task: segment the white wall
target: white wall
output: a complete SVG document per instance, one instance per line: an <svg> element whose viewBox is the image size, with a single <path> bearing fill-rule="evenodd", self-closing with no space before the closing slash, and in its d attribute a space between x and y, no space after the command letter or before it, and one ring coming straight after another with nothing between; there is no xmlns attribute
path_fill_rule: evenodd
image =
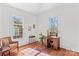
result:
<svg viewBox="0 0 79 59"><path fill-rule="evenodd" d="M38 27L39 31L38 29L38 34L42 32L44 32L42 33L46 35L47 32L46 32L48 28L48 23L49 17L54 16L58 16L59 18L58 17L59 23L59 29L60 43L60 47L75 51L79 51L78 41L79 43L78 36L78 30L77 30L79 27L78 26L78 22L77 22L79 18L78 16L79 14L79 8L78 10L79 4L62 4L54 8L48 12L40 15L38 19Z"/></svg>
<svg viewBox="0 0 79 59"><path fill-rule="evenodd" d="M76 37L78 38L77 41L78 51L79 49L79 5L78 7L77 11L78 9L77 15L78 13L77 20L77 31L76 31L78 36Z"/></svg>
<svg viewBox="0 0 79 59"><path fill-rule="evenodd" d="M0 37L12 36L11 33L11 29L12 31L11 26L12 28L12 23L11 16L15 15L16 16L20 16L24 17L24 21L23 19L24 23L23 25L24 27L23 32L24 30L23 37L24 38L16 39L12 39L18 41L19 41L20 45L28 44L28 40L29 38L28 37L30 33L31 35L31 32L35 34L36 35L35 29L34 31L32 28L32 30L29 34L28 29L29 24L31 27L34 23L35 25L36 19L35 20L36 16L32 14L18 9L7 5L8 4L0 4Z"/></svg>

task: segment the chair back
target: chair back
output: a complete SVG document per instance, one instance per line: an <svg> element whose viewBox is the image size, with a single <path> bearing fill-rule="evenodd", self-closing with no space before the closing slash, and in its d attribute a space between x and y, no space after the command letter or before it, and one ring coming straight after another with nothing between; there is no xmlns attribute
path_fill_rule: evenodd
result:
<svg viewBox="0 0 79 59"><path fill-rule="evenodd" d="M4 47L5 46L9 45L11 41L11 37L5 37L0 39L2 39L2 43Z"/></svg>
<svg viewBox="0 0 79 59"><path fill-rule="evenodd" d="M0 38L0 52L2 49L2 40Z"/></svg>

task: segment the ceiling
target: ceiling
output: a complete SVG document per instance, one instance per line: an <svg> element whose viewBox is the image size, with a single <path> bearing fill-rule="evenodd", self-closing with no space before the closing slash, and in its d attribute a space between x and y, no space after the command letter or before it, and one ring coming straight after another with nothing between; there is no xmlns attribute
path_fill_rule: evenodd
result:
<svg viewBox="0 0 79 59"><path fill-rule="evenodd" d="M46 12L54 8L57 4L55 3L8 3L9 5L23 10L27 12L29 12L37 15L38 14L42 14L40 13Z"/></svg>

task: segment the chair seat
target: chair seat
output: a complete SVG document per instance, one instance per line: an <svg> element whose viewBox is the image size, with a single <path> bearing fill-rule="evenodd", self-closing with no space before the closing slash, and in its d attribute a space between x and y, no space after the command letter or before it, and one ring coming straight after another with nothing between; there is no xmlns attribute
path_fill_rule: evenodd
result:
<svg viewBox="0 0 79 59"><path fill-rule="evenodd" d="M9 44L9 46L17 46L16 42L15 44Z"/></svg>
<svg viewBox="0 0 79 59"><path fill-rule="evenodd" d="M9 45L12 50L17 48L17 44L16 43L14 44L9 44Z"/></svg>
<svg viewBox="0 0 79 59"><path fill-rule="evenodd" d="M2 48L0 48L0 53L2 50Z"/></svg>

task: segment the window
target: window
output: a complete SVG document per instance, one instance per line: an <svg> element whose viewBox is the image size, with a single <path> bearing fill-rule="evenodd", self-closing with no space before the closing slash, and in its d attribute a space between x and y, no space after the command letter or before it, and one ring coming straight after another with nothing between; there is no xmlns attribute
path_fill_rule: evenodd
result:
<svg viewBox="0 0 79 59"><path fill-rule="evenodd" d="M49 21L50 23L49 22L50 26L50 35L53 36L58 36L58 17L56 16L52 17L51 17Z"/></svg>
<svg viewBox="0 0 79 59"><path fill-rule="evenodd" d="M14 39L18 38L22 38L23 36L23 28L22 24L23 26L22 19L18 16L14 16L13 19L13 37Z"/></svg>
<svg viewBox="0 0 79 59"><path fill-rule="evenodd" d="M13 38L21 38L23 33L22 26L23 25L14 25L14 34Z"/></svg>

